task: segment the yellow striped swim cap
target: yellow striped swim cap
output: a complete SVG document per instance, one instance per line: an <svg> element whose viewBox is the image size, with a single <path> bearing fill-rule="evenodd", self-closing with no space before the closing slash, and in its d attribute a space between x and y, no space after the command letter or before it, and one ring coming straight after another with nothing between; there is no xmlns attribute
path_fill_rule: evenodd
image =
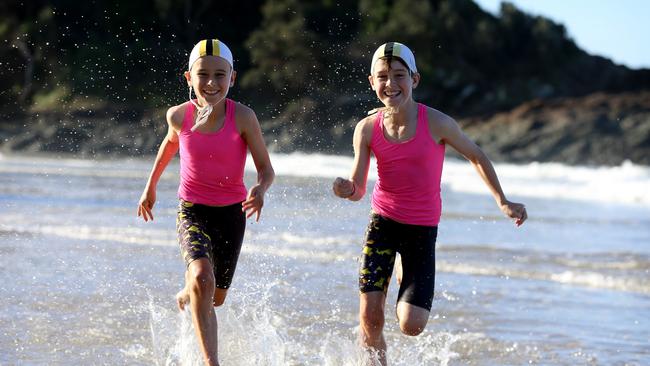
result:
<svg viewBox="0 0 650 366"><path fill-rule="evenodd" d="M374 70L374 66L377 60L383 57L398 57L404 61L412 73L416 73L417 71L414 54L412 52L407 46L401 43L397 42L389 42L380 46L375 52L372 59L371 66L371 75Z"/></svg>
<svg viewBox="0 0 650 366"><path fill-rule="evenodd" d="M206 39L200 41L195 45L190 54L189 61L188 70L190 70L197 59L204 56L208 56L208 55L221 57L227 61L234 70L234 65L232 53L226 44L222 42L217 39Z"/></svg>

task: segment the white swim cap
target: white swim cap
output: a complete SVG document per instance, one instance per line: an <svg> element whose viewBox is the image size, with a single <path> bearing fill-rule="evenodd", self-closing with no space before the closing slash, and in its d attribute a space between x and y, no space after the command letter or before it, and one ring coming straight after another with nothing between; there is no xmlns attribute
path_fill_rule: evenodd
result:
<svg viewBox="0 0 650 366"><path fill-rule="evenodd" d="M396 42L389 42L380 46L375 52L372 59L371 66L371 75L374 70L374 66L377 60L383 57L398 57L404 61L412 73L416 73L417 71L414 54L412 52L406 45Z"/></svg>
<svg viewBox="0 0 650 366"><path fill-rule="evenodd" d="M202 40L195 45L190 54L189 61L188 70L192 70L191 69L195 61L201 57L211 55L220 57L226 60L234 70L234 65L232 53L226 44L222 42L217 39L205 39L207 40Z"/></svg>

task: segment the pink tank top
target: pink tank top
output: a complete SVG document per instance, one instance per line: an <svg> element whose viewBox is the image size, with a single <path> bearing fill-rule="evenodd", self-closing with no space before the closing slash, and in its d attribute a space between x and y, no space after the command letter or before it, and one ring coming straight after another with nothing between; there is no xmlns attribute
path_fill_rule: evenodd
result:
<svg viewBox="0 0 650 366"><path fill-rule="evenodd" d="M374 125L372 139L370 147L377 160L378 178L373 191L371 200L373 209L376 213L401 223L426 226L437 226L440 220L442 206L440 193L442 168L444 159L445 145L436 143L430 134L426 107L418 102L418 116L415 136L408 141L397 143L389 141L384 135L383 120L383 112L379 112Z"/></svg>
<svg viewBox="0 0 650 366"><path fill-rule="evenodd" d="M195 109L194 105L188 102L179 137L180 151L180 183L178 191L179 198L193 203L217 206L231 205L245 200L247 193L243 180L247 151L247 145L236 128L235 115L236 103L226 98L226 115L223 127L218 131L211 133L193 132L189 129L194 125L193 113Z"/></svg>

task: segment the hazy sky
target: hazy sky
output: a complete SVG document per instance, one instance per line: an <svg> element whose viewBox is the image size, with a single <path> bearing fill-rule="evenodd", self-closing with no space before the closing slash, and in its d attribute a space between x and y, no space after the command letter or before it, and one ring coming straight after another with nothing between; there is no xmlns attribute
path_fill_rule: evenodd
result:
<svg viewBox="0 0 650 366"><path fill-rule="evenodd" d="M528 13L544 16L564 25L569 36L586 52L606 57L617 63L633 68L650 68L650 0L509 0L517 7ZM502 0L475 0L482 8L493 13L498 14Z"/></svg>

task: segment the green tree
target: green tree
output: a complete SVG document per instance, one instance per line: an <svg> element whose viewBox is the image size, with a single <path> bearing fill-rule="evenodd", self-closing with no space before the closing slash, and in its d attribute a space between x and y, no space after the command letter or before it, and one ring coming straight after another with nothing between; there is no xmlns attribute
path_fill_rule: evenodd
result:
<svg viewBox="0 0 650 366"><path fill-rule="evenodd" d="M58 71L59 64L56 46L56 32L54 28L54 17L52 7L38 3L20 4L15 1L8 1L0 5L0 39L4 40L0 45L0 62L2 66L0 73L0 79L4 86L3 90L0 94L0 100L5 105L17 105L22 109L26 109L32 102L35 94L43 90L53 90L62 83L60 75L65 75L65 71Z"/></svg>
<svg viewBox="0 0 650 366"><path fill-rule="evenodd" d="M361 15L361 35L362 41L377 45L389 41L399 41L409 45L415 49L425 49L431 46L432 40L430 22L433 17L432 8L428 1L418 0L359 0L359 11Z"/></svg>
<svg viewBox="0 0 650 366"><path fill-rule="evenodd" d="M242 82L244 86L250 88L268 86L283 99L292 98L303 93L317 76L321 67L314 52L317 47L317 36L307 29L303 9L299 2L295 0L283 0L279 1L269 0L264 5L262 9L263 19L259 28L252 32L246 43L249 50L252 66L244 76Z"/></svg>

